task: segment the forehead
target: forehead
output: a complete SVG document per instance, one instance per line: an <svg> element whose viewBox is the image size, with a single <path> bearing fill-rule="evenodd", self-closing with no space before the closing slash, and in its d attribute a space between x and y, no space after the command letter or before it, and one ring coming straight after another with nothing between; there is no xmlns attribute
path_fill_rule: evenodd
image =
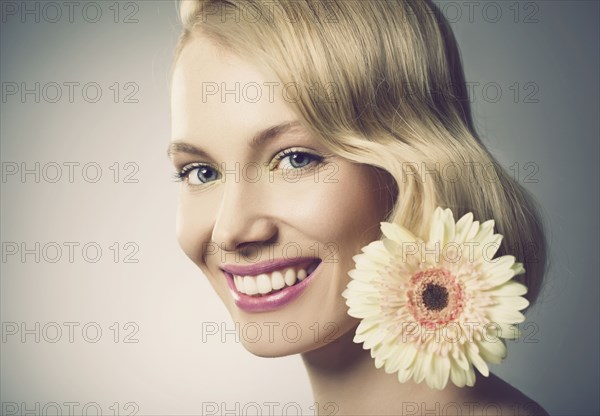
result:
<svg viewBox="0 0 600 416"><path fill-rule="evenodd" d="M173 138L189 138L199 132L214 134L235 136L243 132L247 133L294 118L292 110L284 95L283 85L277 78L247 60L232 53L204 37L197 36L192 38L182 50L173 73L171 96L172 128Z"/></svg>

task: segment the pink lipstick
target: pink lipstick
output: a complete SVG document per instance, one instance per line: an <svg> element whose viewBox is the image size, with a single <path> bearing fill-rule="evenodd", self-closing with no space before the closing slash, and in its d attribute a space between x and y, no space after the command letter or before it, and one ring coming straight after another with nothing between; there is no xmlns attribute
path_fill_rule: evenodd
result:
<svg viewBox="0 0 600 416"><path fill-rule="evenodd" d="M247 312L265 312L281 308L300 296L313 279L320 271L322 263L320 258L304 258L281 259L249 265L225 264L220 267L224 274L236 305L241 309Z"/></svg>

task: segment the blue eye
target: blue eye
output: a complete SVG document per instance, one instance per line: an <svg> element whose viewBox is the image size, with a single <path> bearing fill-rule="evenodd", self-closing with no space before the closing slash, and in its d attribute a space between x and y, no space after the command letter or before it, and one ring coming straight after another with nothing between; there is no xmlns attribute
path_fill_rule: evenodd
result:
<svg viewBox="0 0 600 416"><path fill-rule="evenodd" d="M206 165L188 165L181 170L177 175L181 180L185 180L188 184L193 185L199 185L214 181L219 179L220 175L217 170L210 166Z"/></svg>
<svg viewBox="0 0 600 416"><path fill-rule="evenodd" d="M326 158L309 152L292 149L288 149L275 156L271 165L271 169L286 170L295 170L299 173L305 169L309 169L312 165L316 165L322 162ZM221 174L217 168L205 163L190 163L174 174L178 181L182 181L191 186L200 186L221 179Z"/></svg>
<svg viewBox="0 0 600 416"><path fill-rule="evenodd" d="M281 169L300 169L306 167L313 162L319 162L324 158L307 152L293 151L285 151L278 157L279 163L277 167Z"/></svg>

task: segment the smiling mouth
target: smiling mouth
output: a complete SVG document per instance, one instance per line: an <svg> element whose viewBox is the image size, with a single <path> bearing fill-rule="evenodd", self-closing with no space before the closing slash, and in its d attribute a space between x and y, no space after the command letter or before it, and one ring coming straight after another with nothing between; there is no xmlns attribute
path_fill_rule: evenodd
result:
<svg viewBox="0 0 600 416"><path fill-rule="evenodd" d="M294 286L303 281L321 264L321 259L314 259L309 262L304 264L299 264L282 268L271 272L254 275L240 275L225 272L228 278L232 279L236 290L240 293L248 296L259 297L279 292L289 287Z"/></svg>

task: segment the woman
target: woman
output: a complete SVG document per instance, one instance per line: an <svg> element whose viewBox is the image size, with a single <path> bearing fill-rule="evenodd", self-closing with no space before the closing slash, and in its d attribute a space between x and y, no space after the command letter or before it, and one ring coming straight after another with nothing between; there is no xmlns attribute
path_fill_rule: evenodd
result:
<svg viewBox="0 0 600 416"><path fill-rule="evenodd" d="M412 414L450 412L466 414L547 414L534 402L489 372L484 361L498 362L505 354L504 341L484 344L481 339L493 333L504 338L539 291L545 263L544 236L533 202L523 189L506 174L481 143L474 130L458 50L450 28L430 1L323 1L194 0L181 2L180 13L184 28L173 65L172 98L172 142L168 150L182 184L178 216L178 239L183 250L203 271L237 323L261 336L242 336L246 349L265 358L301 353L321 412L343 414ZM403 316L424 330L423 322L436 324L434 332L458 322L465 328L464 316L476 316L473 307L484 308L484 292L452 270L448 251L433 252L434 259L408 260L406 256L432 254L432 246L418 246L437 234L445 244L468 228L456 247L465 248L467 233L474 241L472 257L460 252L457 264L467 265L467 258L509 259L496 295L510 291L511 313L482 329L476 327L467 342L447 342L425 335L430 349L416 348L422 332L400 327L396 336L382 326L386 319ZM415 286L389 285L409 264L422 271L407 275ZM401 292L406 298L397 311L390 299ZM491 251L483 251L476 241L496 244ZM486 377L475 376L474 366Z"/></svg>

